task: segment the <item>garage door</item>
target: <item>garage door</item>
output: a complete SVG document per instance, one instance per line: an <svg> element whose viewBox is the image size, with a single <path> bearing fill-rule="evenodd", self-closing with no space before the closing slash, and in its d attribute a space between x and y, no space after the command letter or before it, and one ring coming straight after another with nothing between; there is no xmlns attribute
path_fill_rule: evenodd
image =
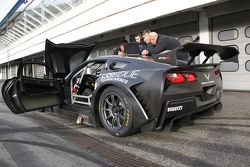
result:
<svg viewBox="0 0 250 167"><path fill-rule="evenodd" d="M194 22L185 23L172 26L159 29L153 30L156 31L158 33L168 35L176 38L181 42L179 43L184 44L188 42L192 42L198 35L197 21L192 21Z"/></svg>
<svg viewBox="0 0 250 167"><path fill-rule="evenodd" d="M221 68L223 78L224 82L224 89L233 90L250 90L250 18L250 11L246 11L237 13L220 16L212 18L212 30L213 44L225 45L234 47L239 50L240 54L239 55L239 63L227 62L222 63ZM215 58L212 60L217 63L221 61Z"/></svg>

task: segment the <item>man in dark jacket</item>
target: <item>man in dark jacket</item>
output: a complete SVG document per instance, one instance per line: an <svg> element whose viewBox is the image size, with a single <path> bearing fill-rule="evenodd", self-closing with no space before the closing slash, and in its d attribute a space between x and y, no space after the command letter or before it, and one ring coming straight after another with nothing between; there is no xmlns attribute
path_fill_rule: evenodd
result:
<svg viewBox="0 0 250 167"><path fill-rule="evenodd" d="M150 32L149 34L148 32L146 39L148 39L148 40L144 42L148 42L148 46L147 50L142 51L142 55L158 54L166 50L171 50L176 48L182 45L180 43L177 39L164 35L160 34L158 34L155 32Z"/></svg>
<svg viewBox="0 0 250 167"><path fill-rule="evenodd" d="M138 42L140 53L141 54L143 50L147 49L147 45L142 39L142 35L139 33L135 35L135 40L137 44Z"/></svg>

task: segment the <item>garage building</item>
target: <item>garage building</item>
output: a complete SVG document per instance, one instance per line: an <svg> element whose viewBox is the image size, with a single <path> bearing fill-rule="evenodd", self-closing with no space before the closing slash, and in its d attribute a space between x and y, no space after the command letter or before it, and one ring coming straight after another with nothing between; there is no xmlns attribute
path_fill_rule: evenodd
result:
<svg viewBox="0 0 250 167"><path fill-rule="evenodd" d="M192 0L187 1L183 0L175 0L174 2L169 0L125 0L121 1L113 0L37 0L31 1L19 0L17 3L0 23L0 79L7 79L16 76L18 63L24 60L33 60L44 61L44 44L46 38L55 43L88 43L97 42L95 49L91 52L91 57L110 55L122 39L134 42L134 34L141 32L145 29L149 29L156 32L172 36L179 40L183 44L191 41L200 36L199 42L231 46L239 50L239 63L227 62L222 62L221 69L224 81L224 89L231 90L235 90L250 91L250 20L248 19L250 15L250 1L244 0L204 0L200 1ZM210 62L221 62L215 56ZM201 62L204 58L202 55L196 62ZM34 67L30 69L34 74L37 69Z"/></svg>

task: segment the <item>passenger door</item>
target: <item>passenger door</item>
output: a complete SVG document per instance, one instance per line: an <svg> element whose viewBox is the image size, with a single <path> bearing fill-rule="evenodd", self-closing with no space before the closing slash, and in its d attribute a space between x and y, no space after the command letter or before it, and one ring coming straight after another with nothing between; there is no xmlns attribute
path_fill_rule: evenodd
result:
<svg viewBox="0 0 250 167"><path fill-rule="evenodd" d="M21 63L18 68L17 77L11 78L13 79L6 80L2 87L2 94L3 98L7 105L13 113L18 114L45 108L63 104L64 98L63 88L60 82L56 80L54 76L54 72L43 63L37 62L36 63L32 62L27 62L25 63Z"/></svg>

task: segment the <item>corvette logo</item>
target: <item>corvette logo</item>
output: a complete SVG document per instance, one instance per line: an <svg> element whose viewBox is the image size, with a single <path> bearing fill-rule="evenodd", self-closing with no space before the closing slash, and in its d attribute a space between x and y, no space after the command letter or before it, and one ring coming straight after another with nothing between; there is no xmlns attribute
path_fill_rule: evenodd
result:
<svg viewBox="0 0 250 167"><path fill-rule="evenodd" d="M202 85L215 83L215 81L210 81L210 73L204 74L206 73L203 74L204 76L207 80L207 82L201 82Z"/></svg>
<svg viewBox="0 0 250 167"><path fill-rule="evenodd" d="M210 77L210 73L207 74L207 75L204 73L205 78L209 81Z"/></svg>

